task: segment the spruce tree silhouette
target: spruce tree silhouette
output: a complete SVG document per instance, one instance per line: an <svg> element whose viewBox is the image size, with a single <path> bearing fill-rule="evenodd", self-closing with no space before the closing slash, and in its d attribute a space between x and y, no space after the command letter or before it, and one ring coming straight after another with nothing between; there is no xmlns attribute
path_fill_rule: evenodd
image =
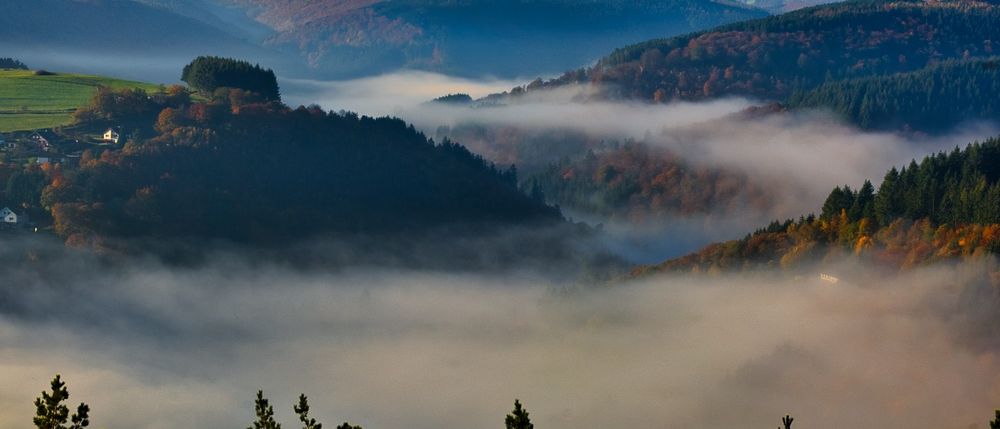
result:
<svg viewBox="0 0 1000 429"><path fill-rule="evenodd" d="M506 429L533 429L533 425L530 421L529 414L526 409L523 409L519 400L515 399L515 407L512 413L507 415L505 421Z"/></svg>

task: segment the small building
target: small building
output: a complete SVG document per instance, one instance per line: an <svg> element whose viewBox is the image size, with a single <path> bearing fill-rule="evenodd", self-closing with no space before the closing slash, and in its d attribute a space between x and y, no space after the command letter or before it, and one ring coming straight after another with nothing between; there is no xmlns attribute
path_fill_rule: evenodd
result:
<svg viewBox="0 0 1000 429"><path fill-rule="evenodd" d="M44 151L50 151L52 147L50 139L55 136L48 132L44 132L49 136L43 135L43 132L35 131L30 137L31 140L35 142L38 148Z"/></svg>
<svg viewBox="0 0 1000 429"><path fill-rule="evenodd" d="M113 143L118 144L120 140L120 135L115 129L108 128L103 135L103 141Z"/></svg>
<svg viewBox="0 0 1000 429"><path fill-rule="evenodd" d="M7 226L19 226L27 224L27 215L19 215L9 208L7 207L2 208L4 209L0 209L0 223L1 223Z"/></svg>

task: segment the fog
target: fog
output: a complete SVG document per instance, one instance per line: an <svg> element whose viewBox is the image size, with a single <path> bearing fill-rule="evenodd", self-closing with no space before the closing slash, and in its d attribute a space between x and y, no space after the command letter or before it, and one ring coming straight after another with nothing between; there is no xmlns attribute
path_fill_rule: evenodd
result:
<svg viewBox="0 0 1000 429"><path fill-rule="evenodd" d="M458 79L426 72L405 72L350 81L330 82L296 80L283 82L285 98L292 104L318 104L327 109L353 111L374 116L399 116L434 137L442 126L451 128L466 124L517 128L527 136L550 130L572 130L604 140L636 140L671 150L696 165L734 169L748 174L752 181L771 188L777 195L778 203L766 215L772 217L790 217L816 210L834 186L847 184L857 188L867 177L877 185L889 167L903 165L937 151L947 150L995 135L1000 129L995 124L977 123L961 124L954 132L939 136L862 131L837 119L830 112L804 111L779 115L751 116L740 114L749 107L761 105L762 101L734 98L695 103L679 102L658 105L623 101L603 101L593 95L602 91L589 86L569 86L563 89L529 92L527 96L493 106L474 108L426 102L434 98L451 93L467 93L475 98L508 90L519 84L515 81ZM487 143L459 140L475 151Z"/></svg>
<svg viewBox="0 0 1000 429"><path fill-rule="evenodd" d="M292 104L318 104L330 110L347 110L375 116L399 116L434 137L439 128L473 124L518 128L528 135L554 129L576 131L602 139L615 140L633 139L668 149L697 165L731 168L750 174L751 180L773 188L781 199L768 216L789 217L815 210L834 186L846 184L856 187L867 177L877 185L889 167L902 165L937 151L946 150L995 135L999 129L993 124L978 123L962 124L952 133L940 136L907 135L885 132L866 132L844 123L823 110L755 117L739 114L749 107L759 105L761 101L733 98L698 103L682 102L655 105L631 102L599 101L590 96L599 90L583 86L531 93L517 101L507 101L500 105L474 108L426 102L438 96L460 92L479 97L508 90L517 85L517 81L459 79L426 72L406 72L350 81L330 82L296 80L283 82L285 97ZM475 150L480 142L459 141Z"/></svg>
<svg viewBox="0 0 1000 429"><path fill-rule="evenodd" d="M194 58L190 53L165 53L155 56L139 54L117 53L36 47L29 49L23 47L6 45L0 42L0 47L7 55L18 59L34 70L47 70L52 72L90 74L153 83L171 84L180 82L182 68Z"/></svg>
<svg viewBox="0 0 1000 429"><path fill-rule="evenodd" d="M817 211L834 186L847 185L857 190L867 178L877 186L890 166L901 166L935 152L959 147L1000 133L996 124L976 123L962 124L953 132L937 136L862 131L823 111L804 111L774 115L747 115L742 112L762 101L734 98L699 103L681 102L656 105L641 103L602 100L600 87L570 86L558 90L530 91L527 96L494 105L475 107L426 102L450 93L467 93L476 98L517 87L518 81L458 79L431 73L406 72L348 81L334 82L287 80L282 82L284 96L292 104L318 104L330 110L349 110L375 116L388 115L402 117L433 138L450 137L498 164L517 163L523 178L564 157L583 157L585 147L596 142L633 140L670 151L694 166L744 173L750 184L771 194L767 205L745 204L690 216L676 215L644 220L642 224L566 210L574 218L607 225L609 245L635 262L648 263L688 253L710 242L740 237L774 219L796 218ZM465 132L455 132L465 125Z"/></svg>
<svg viewBox="0 0 1000 429"><path fill-rule="evenodd" d="M56 372L68 382L72 403L88 402L95 428L243 427L250 424L254 392L262 388L275 405L279 422L295 427L291 406L299 392L309 395L315 416L328 426L347 420L368 428L434 428L499 427L514 398L521 399L539 428L560 429L602 427L775 427L786 412L796 417L796 426L818 429L852 427L961 428L985 424L1000 401L1000 365L989 328L996 316L969 310L970 295L983 307L995 308L993 287L979 282L982 267L926 269L891 277L874 276L847 265L826 266L830 273L846 276L838 285L820 283L811 272L796 278L762 274L726 277L658 277L632 283L590 288L548 283L531 276L493 276L379 269L336 273L296 270L230 255L198 268L169 268L146 260L108 267L86 256L56 253L50 262L5 265L0 333L0 427L31 428L32 402Z"/></svg>

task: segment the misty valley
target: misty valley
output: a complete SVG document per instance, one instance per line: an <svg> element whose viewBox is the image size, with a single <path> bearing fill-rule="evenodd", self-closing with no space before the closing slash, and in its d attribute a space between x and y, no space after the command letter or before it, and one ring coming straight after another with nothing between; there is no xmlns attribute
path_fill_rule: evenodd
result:
<svg viewBox="0 0 1000 429"><path fill-rule="evenodd" d="M992 44L1000 38L1000 2L992 0L640 0L4 0L0 13L0 427L16 429L150 428L367 429L662 427L824 429L849 427L1000 428L1000 59Z"/></svg>

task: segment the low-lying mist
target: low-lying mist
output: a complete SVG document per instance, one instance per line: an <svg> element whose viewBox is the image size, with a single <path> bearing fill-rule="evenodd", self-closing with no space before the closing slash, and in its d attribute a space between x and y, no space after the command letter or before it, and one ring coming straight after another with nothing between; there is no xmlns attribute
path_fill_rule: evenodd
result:
<svg viewBox="0 0 1000 429"><path fill-rule="evenodd" d="M862 131L822 111L805 111L768 115L742 114L760 101L734 98L699 103L679 102L659 105L595 99L593 88L581 86L547 91L528 91L528 95L491 106L474 107L426 102L441 95L462 92L478 97L515 87L517 82L484 79L476 81L426 73L402 73L342 82L290 81L283 85L285 97L295 104L317 103L330 110L354 110L363 114L400 116L434 138L451 137L499 165L517 163L522 180L559 159L584 157L587 147L607 141L636 141L665 150L696 167L718 168L744 174L755 189L767 189L769 204L737 206L694 215L669 215L640 222L602 219L592 214L567 212L578 219L607 224L611 245L636 262L652 262L692 251L710 242L739 237L774 219L794 218L817 211L833 187L847 184L856 189L869 178L877 187L886 171L937 151L950 149L997 134L996 124L973 123L960 125L951 133L936 136Z"/></svg>
<svg viewBox="0 0 1000 429"><path fill-rule="evenodd" d="M853 427L963 428L984 423L1000 402L1000 363L992 326L994 305L996 292L980 279L982 266L925 269L895 276L870 274L875 280L826 284L807 273L798 278L766 274L716 277L659 277L633 283L588 288L552 283L530 274L498 276L384 269L333 272L294 269L227 254L197 268L170 268L148 260L110 266L73 252L31 252L33 263L4 264L0 328L0 427L31 428L32 401L56 372L68 382L72 403L90 403L95 428L239 427L251 422L254 391L262 388L275 405L279 422L294 426L291 405L300 392L310 396L314 416L329 426L347 420L368 428L431 428L499 427L514 398L521 399L539 428L559 429L601 427L774 427L786 412L796 417L796 425L818 429ZM844 265L828 267L830 274L853 271L851 278L868 278L860 268ZM10 242L4 255L16 255L16 244Z"/></svg>

